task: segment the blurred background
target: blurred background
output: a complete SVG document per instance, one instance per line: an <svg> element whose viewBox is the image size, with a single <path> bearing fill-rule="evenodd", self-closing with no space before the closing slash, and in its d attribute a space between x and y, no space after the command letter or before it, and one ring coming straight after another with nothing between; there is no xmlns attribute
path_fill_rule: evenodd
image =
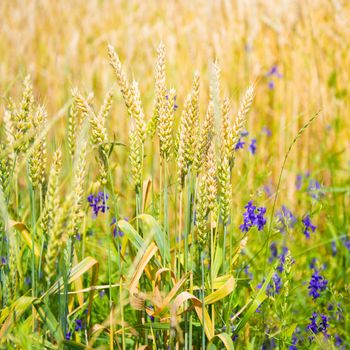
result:
<svg viewBox="0 0 350 350"><path fill-rule="evenodd" d="M0 73L1 115L5 108L8 96L16 97L21 91L21 81L29 72L34 80L34 92L47 108L51 117L70 100L70 88L76 86L87 94L93 90L98 106L115 81L112 70L108 64L107 43L114 45L130 80L134 78L139 82L147 120L151 117L154 93L154 71L157 47L161 40L167 47L167 85L176 87L180 106L190 90L193 72L200 71L202 83L201 100L202 117L206 108L213 61L221 67L221 87L223 96L232 96L233 112L237 111L238 102L250 82L257 81L256 96L246 129L257 139L259 162L255 165L271 165L261 184L269 177L274 183L288 146L302 125L317 111L321 111L320 117L297 144L288 163L287 180L284 184L286 200L293 201L294 184L296 172L317 171L318 181L328 185L332 181L328 162L336 162L339 168L338 177L349 174L349 119L346 115L350 107L348 97L350 53L350 2L337 0L269 0L241 0L111 1L95 0L53 1L35 0L8 1L0 1ZM109 129L120 142L128 142L126 109L119 93L113 106ZM61 118L62 128L55 128L55 138L64 137L64 118ZM256 178L254 167L250 167L251 176Z"/></svg>

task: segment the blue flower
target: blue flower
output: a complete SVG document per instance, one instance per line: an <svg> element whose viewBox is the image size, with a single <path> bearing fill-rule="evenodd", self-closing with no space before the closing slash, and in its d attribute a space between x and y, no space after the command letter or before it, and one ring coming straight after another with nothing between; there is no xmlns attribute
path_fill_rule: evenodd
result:
<svg viewBox="0 0 350 350"><path fill-rule="evenodd" d="M335 345L336 347L340 347L343 343L343 341L337 333L335 336Z"/></svg>
<svg viewBox="0 0 350 350"><path fill-rule="evenodd" d="M336 256L337 252L337 249L336 242L334 241L331 242L332 256Z"/></svg>
<svg viewBox="0 0 350 350"><path fill-rule="evenodd" d="M320 314L319 316L316 312L313 312L312 316L310 318L310 322L307 327L308 330L315 334L322 333L328 339L329 335L327 331L329 327L328 321L328 317L325 315ZM318 323L317 320L320 319Z"/></svg>
<svg viewBox="0 0 350 350"><path fill-rule="evenodd" d="M95 197L93 194L90 194L87 198L87 199L90 204L90 206L93 210L93 216L96 217L101 210L101 213L105 213L109 208L106 203L106 202L108 199L108 194L104 194L106 193L100 191Z"/></svg>
<svg viewBox="0 0 350 350"><path fill-rule="evenodd" d="M248 232L251 227L256 226L260 232L263 229L266 223L266 220L264 216L266 212L266 208L262 207L258 207L258 209L255 205L254 206L252 201L249 201L247 205L244 207L246 210L243 214L243 223L240 227L241 231L244 232Z"/></svg>
<svg viewBox="0 0 350 350"><path fill-rule="evenodd" d="M270 249L271 255L269 259L269 262L271 262L276 258L277 258L278 253L277 246L275 242L272 242L270 246Z"/></svg>
<svg viewBox="0 0 350 350"><path fill-rule="evenodd" d="M318 200L325 195L321 189L321 185L317 180L311 179L310 178L308 187L307 189L310 196L315 199Z"/></svg>
<svg viewBox="0 0 350 350"><path fill-rule="evenodd" d="M296 189L299 190L301 189L302 185L303 176L300 174L299 173L296 177Z"/></svg>
<svg viewBox="0 0 350 350"><path fill-rule="evenodd" d="M262 131L265 135L269 137L272 136L272 133L270 129L265 126L262 128Z"/></svg>
<svg viewBox="0 0 350 350"><path fill-rule="evenodd" d="M350 240L345 238L343 239L342 240L344 245L349 251L350 249Z"/></svg>
<svg viewBox="0 0 350 350"><path fill-rule="evenodd" d="M275 85L274 81L272 80L271 79L268 83L268 87L270 90L274 89Z"/></svg>
<svg viewBox="0 0 350 350"><path fill-rule="evenodd" d="M267 73L266 75L269 76L277 76L279 78L283 77L281 76L283 75L279 72L278 67L275 63Z"/></svg>
<svg viewBox="0 0 350 350"><path fill-rule="evenodd" d="M235 150L242 149L243 149L244 144L246 143L240 139L239 139L236 145L235 146Z"/></svg>
<svg viewBox="0 0 350 350"><path fill-rule="evenodd" d="M78 319L74 322L76 323L75 330L76 331L82 330L83 328L82 320Z"/></svg>
<svg viewBox="0 0 350 350"><path fill-rule="evenodd" d="M281 211L278 211L275 216L277 217L277 230L282 233L284 233L289 229L293 228L295 225L297 221L297 219L293 214L286 206L282 205Z"/></svg>
<svg viewBox="0 0 350 350"><path fill-rule="evenodd" d="M277 267L277 269L281 274L284 270L285 258L288 251L288 248L284 246L283 248L282 246L282 252L279 256L280 263ZM294 261L293 262L294 264Z"/></svg>
<svg viewBox="0 0 350 350"><path fill-rule="evenodd" d="M309 265L310 269L315 269L316 267L317 258L312 258L312 259Z"/></svg>
<svg viewBox="0 0 350 350"><path fill-rule="evenodd" d="M314 232L316 228L316 226L312 224L311 220L308 214L302 221L305 226L304 231L303 231L306 238L310 238L310 230L309 232L310 228L312 232Z"/></svg>
<svg viewBox="0 0 350 350"><path fill-rule="evenodd" d="M328 282L323 276L319 275L319 271L315 271L312 276L308 287L309 291L309 295L312 296L313 300L317 299L320 296L320 292L324 291L327 287Z"/></svg>
<svg viewBox="0 0 350 350"><path fill-rule="evenodd" d="M251 144L249 146L249 150L254 156L256 152L256 140L255 138L251 140Z"/></svg>
<svg viewBox="0 0 350 350"><path fill-rule="evenodd" d="M99 292L99 297L102 299L105 295L106 293L104 289Z"/></svg>
<svg viewBox="0 0 350 350"><path fill-rule="evenodd" d="M297 336L297 331L297 330L293 332L295 333L293 333L291 341L292 341L291 346L290 344L289 350L296 350L298 349L297 346L296 346L299 340Z"/></svg>
<svg viewBox="0 0 350 350"><path fill-rule="evenodd" d="M7 261L5 257L3 255L1 258L1 265L6 265L7 263Z"/></svg>
<svg viewBox="0 0 350 350"><path fill-rule="evenodd" d="M249 278L250 279L252 280L253 279L253 275L249 270L250 266L248 265L247 264L244 268L244 272Z"/></svg>
<svg viewBox="0 0 350 350"><path fill-rule="evenodd" d="M72 331L71 333L70 331L66 333L65 338L67 341L71 340L72 336Z"/></svg>

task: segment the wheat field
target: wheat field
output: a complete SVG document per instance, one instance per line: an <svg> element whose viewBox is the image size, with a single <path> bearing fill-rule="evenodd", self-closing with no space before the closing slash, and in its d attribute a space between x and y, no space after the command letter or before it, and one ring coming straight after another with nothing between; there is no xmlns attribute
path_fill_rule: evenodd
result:
<svg viewBox="0 0 350 350"><path fill-rule="evenodd" d="M0 349L211 349L350 349L350 287L349 283L350 261L350 95L350 2L345 0L172 0L168 1L104 0L45 1L41 0L2 0L0 8Z"/></svg>

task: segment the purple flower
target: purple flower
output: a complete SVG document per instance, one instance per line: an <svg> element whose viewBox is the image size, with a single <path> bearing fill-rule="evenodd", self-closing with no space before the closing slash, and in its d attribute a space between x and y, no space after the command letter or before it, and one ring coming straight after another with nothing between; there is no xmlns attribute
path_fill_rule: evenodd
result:
<svg viewBox="0 0 350 350"><path fill-rule="evenodd" d="M256 151L256 140L255 138L251 140L251 144L249 146L249 150L251 153L251 154L255 155Z"/></svg>
<svg viewBox="0 0 350 350"><path fill-rule="evenodd" d="M270 246L270 249L271 255L269 259L269 262L271 262L276 258L277 258L278 253L277 246L275 242L272 242Z"/></svg>
<svg viewBox="0 0 350 350"><path fill-rule="evenodd" d="M265 126L262 128L262 131L265 135L269 137L272 136L272 133L270 129Z"/></svg>
<svg viewBox="0 0 350 350"><path fill-rule="evenodd" d="M344 239L342 240L345 247L349 250L350 250L350 240L346 239Z"/></svg>
<svg viewBox="0 0 350 350"><path fill-rule="evenodd" d="M28 275L25 279L24 283L28 286L32 285L31 284L31 279Z"/></svg>
<svg viewBox="0 0 350 350"><path fill-rule="evenodd" d="M328 317L324 315L320 314L319 316L315 311L310 318L310 322L307 327L308 330L315 334L322 333L327 339L329 336L329 334L327 332L328 327L329 329L328 318ZM321 321L317 322L317 321L319 317Z"/></svg>
<svg viewBox="0 0 350 350"><path fill-rule="evenodd" d="M337 249L336 242L334 241L331 242L332 256L336 256L337 252Z"/></svg>
<svg viewBox="0 0 350 350"><path fill-rule="evenodd" d="M312 296L313 300L317 299L320 295L320 292L324 291L327 287L328 282L323 276L319 275L318 271L315 271L312 276L308 287L309 291L309 295Z"/></svg>
<svg viewBox="0 0 350 350"><path fill-rule="evenodd" d="M278 273L275 273L272 278L274 285L274 292L277 294L279 294L282 288L282 280L280 276L279 277Z"/></svg>
<svg viewBox="0 0 350 350"><path fill-rule="evenodd" d="M273 296L271 295L279 294L281 290L282 286L282 281L278 273L274 273L274 274L272 277L272 281L268 284L266 288L266 292L267 294ZM261 289L265 281L265 277L262 282L257 285L257 289Z"/></svg>
<svg viewBox="0 0 350 350"><path fill-rule="evenodd" d="M67 341L71 340L72 336L72 331L71 333L70 331L66 333L65 338Z"/></svg>
<svg viewBox="0 0 350 350"><path fill-rule="evenodd" d="M95 197L93 194L90 194L87 198L88 202L90 203L90 207L92 207L93 211L93 217L96 218L99 212L104 213L108 210L109 210L109 208L106 203L106 202L108 199L108 194L104 194L106 193L100 191Z"/></svg>
<svg viewBox="0 0 350 350"><path fill-rule="evenodd" d="M76 331L82 330L83 329L82 320L78 319L74 322L76 323L75 330Z"/></svg>
<svg viewBox="0 0 350 350"><path fill-rule="evenodd" d="M99 297L102 299L105 295L106 293L104 289L99 292Z"/></svg>
<svg viewBox="0 0 350 350"><path fill-rule="evenodd" d="M266 223L266 220L264 216L266 212L266 208L262 207L258 207L258 209L255 205L254 206L252 201L249 201L247 205L244 207L246 210L243 214L243 223L240 227L241 231L244 232L248 232L251 227L256 226L260 232L263 229Z"/></svg>
<svg viewBox="0 0 350 350"><path fill-rule="evenodd" d="M317 334L318 332L317 318L318 316L316 312L313 312L313 313L309 320L310 320L310 322L307 327L307 329L311 330L314 334Z"/></svg>
<svg viewBox="0 0 350 350"><path fill-rule="evenodd" d="M281 274L284 270L285 258L288 251L288 248L284 246L282 249L282 253L279 256L280 263L277 267L277 269Z"/></svg>
<svg viewBox="0 0 350 350"><path fill-rule="evenodd" d="M299 173L296 177L296 189L299 190L301 189L302 185L303 176L300 174Z"/></svg>
<svg viewBox="0 0 350 350"><path fill-rule="evenodd" d="M315 269L317 260L317 258L312 258L312 259L309 266L311 270L312 269Z"/></svg>
<svg viewBox="0 0 350 350"><path fill-rule="evenodd" d="M275 84L273 80L270 80L268 83L268 88L271 90L273 90L275 86Z"/></svg>
<svg viewBox="0 0 350 350"><path fill-rule="evenodd" d="M298 349L296 345L297 345L299 339L298 339L296 331L295 331L292 336L291 342L292 340L291 347L290 345L289 350L296 350Z"/></svg>
<svg viewBox="0 0 350 350"><path fill-rule="evenodd" d="M309 184L307 189L310 196L315 199L318 200L322 197L324 196L324 194L321 189L321 185L317 180L311 179L309 180Z"/></svg>
<svg viewBox="0 0 350 350"><path fill-rule="evenodd" d="M6 265L7 263L7 261L5 257L3 255L1 258L1 263L2 265Z"/></svg>
<svg viewBox="0 0 350 350"><path fill-rule="evenodd" d="M311 220L308 214L302 221L305 226L304 230L303 232L306 237L306 238L310 238L310 230L309 232L310 228L312 232L314 232L316 228L316 226L312 224Z"/></svg>
<svg viewBox="0 0 350 350"><path fill-rule="evenodd" d="M270 76L276 74L278 72L278 68L277 65L273 65L272 67L267 74L267 76Z"/></svg>
<svg viewBox="0 0 350 350"><path fill-rule="evenodd" d="M264 190L266 194L267 197L271 197L273 193L272 190L272 186L267 184L265 185L264 186Z"/></svg>
<svg viewBox="0 0 350 350"><path fill-rule="evenodd" d="M236 145L235 146L235 150L242 149L243 149L244 144L246 143L240 139L239 139Z"/></svg>
<svg viewBox="0 0 350 350"><path fill-rule="evenodd" d="M335 336L335 345L336 347L340 347L343 343L343 341L337 333Z"/></svg>
<svg viewBox="0 0 350 350"><path fill-rule="evenodd" d="M253 279L253 275L249 270L250 266L248 265L247 264L244 268L244 272L249 278L250 279L252 280Z"/></svg>
<svg viewBox="0 0 350 350"><path fill-rule="evenodd" d="M282 205L281 211L278 211L275 216L277 217L277 230L282 233L284 233L289 229L293 228L295 225L297 221L296 217L293 214L286 206Z"/></svg>
<svg viewBox="0 0 350 350"><path fill-rule="evenodd" d="M245 137L249 135L249 132L247 130L243 130L244 131L241 131L240 135L242 136L240 137Z"/></svg>

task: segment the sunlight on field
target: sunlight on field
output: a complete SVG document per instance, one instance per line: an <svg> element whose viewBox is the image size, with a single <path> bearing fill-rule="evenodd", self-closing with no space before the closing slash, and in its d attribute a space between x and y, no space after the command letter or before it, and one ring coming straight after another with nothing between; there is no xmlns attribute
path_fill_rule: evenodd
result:
<svg viewBox="0 0 350 350"><path fill-rule="evenodd" d="M0 307L0 349L349 349L350 341L348 320L350 251L350 135L349 128L350 2L343 0L261 0L85 1L4 0L0 2Z"/></svg>

